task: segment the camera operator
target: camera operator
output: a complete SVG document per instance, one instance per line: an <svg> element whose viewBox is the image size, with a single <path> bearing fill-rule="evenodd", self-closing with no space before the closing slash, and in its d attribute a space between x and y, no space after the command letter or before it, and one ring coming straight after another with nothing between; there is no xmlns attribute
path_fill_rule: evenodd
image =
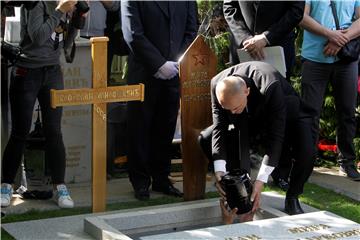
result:
<svg viewBox="0 0 360 240"><path fill-rule="evenodd" d="M72 26L67 27L64 23L75 8L77 1L69 0L59 1L39 1L30 9L23 5L21 9L21 35L20 46L22 51L12 70L10 88L10 99L12 126L10 138L4 152L2 166L1 207L9 206L11 201L13 189L12 185L24 152L26 139L30 130L34 105L37 98L41 107L46 144L45 157L50 166L52 180L56 202L60 208L72 208L74 204L64 183L65 169L65 150L61 130L61 124L62 108L52 109L50 105L50 89L64 89L63 76L60 64L60 54L62 49L70 49L74 43L77 30Z"/></svg>

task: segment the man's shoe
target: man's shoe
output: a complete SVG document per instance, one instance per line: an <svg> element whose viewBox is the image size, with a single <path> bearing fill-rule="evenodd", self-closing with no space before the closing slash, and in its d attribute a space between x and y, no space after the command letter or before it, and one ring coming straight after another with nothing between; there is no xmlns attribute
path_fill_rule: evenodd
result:
<svg viewBox="0 0 360 240"><path fill-rule="evenodd" d="M157 192L161 192L167 195L178 197L183 197L183 193L172 185L173 184L169 184L167 185L162 186L154 185L152 186L152 190Z"/></svg>
<svg viewBox="0 0 360 240"><path fill-rule="evenodd" d="M72 208L74 207L74 203L65 184L60 184L56 186L56 189L54 193L55 201L61 209L62 208Z"/></svg>
<svg viewBox="0 0 360 240"><path fill-rule="evenodd" d="M303 209L302 209L300 204L298 198L286 198L285 201L285 212L290 215L295 215L304 213Z"/></svg>
<svg viewBox="0 0 360 240"><path fill-rule="evenodd" d="M8 207L10 205L12 197L13 191L12 185L11 184L3 183L1 185L1 207Z"/></svg>
<svg viewBox="0 0 360 240"><path fill-rule="evenodd" d="M280 178L276 180L274 178L274 181L275 185L281 189L282 190L286 192L289 188L289 183L284 179Z"/></svg>
<svg viewBox="0 0 360 240"><path fill-rule="evenodd" d="M339 173L342 175L344 175L351 179L356 181L360 181L360 174L357 170L354 164L340 164Z"/></svg>
<svg viewBox="0 0 360 240"><path fill-rule="evenodd" d="M135 189L134 192L135 198L141 201L149 200L150 196L150 194L148 188L138 188L140 189Z"/></svg>

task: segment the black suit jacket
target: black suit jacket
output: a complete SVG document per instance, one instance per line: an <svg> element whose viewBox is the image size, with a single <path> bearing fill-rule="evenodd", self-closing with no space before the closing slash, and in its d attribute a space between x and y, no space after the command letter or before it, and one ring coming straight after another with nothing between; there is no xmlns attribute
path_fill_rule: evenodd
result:
<svg viewBox="0 0 360 240"><path fill-rule="evenodd" d="M211 91L213 122L214 128L212 136L212 148L213 160L228 160L226 145L226 133L231 123L238 129L247 131L247 126L241 126L242 119L247 118L253 123L256 122L260 124L264 124L265 132L265 152L269 157L268 162L264 162L266 165L277 166L281 153L285 130L286 119L296 119L298 116L298 111L300 103L300 99L294 90L275 68L266 63L253 61L239 64L225 70L216 75L211 81ZM235 75L242 77L245 81L250 90L248 98L247 110L240 114L233 114L228 110L223 109L217 100L215 92L216 85L226 77ZM286 109L289 104L294 111L287 112ZM242 141L240 148L243 144L248 145L248 142Z"/></svg>
<svg viewBox="0 0 360 240"><path fill-rule="evenodd" d="M303 18L305 2L303 1L243 1L239 0L235 1L229 0L224 0L223 9L225 18L235 39L236 47L238 48L242 46L243 41L252 36L264 33L271 45L281 45L282 42L288 38L290 34Z"/></svg>
<svg viewBox="0 0 360 240"><path fill-rule="evenodd" d="M196 36L198 27L197 22L197 7L195 1L131 1L127 0L121 2L122 28L125 40L130 48L130 52L128 60L129 68L128 82L133 83L145 82L147 79L151 78L166 61L178 61L180 57Z"/></svg>

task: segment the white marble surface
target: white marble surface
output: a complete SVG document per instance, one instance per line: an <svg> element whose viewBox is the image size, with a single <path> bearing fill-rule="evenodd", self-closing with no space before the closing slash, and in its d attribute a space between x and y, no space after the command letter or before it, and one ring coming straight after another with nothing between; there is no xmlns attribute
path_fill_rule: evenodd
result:
<svg viewBox="0 0 360 240"><path fill-rule="evenodd" d="M185 240L186 239L192 240L197 239L226 239L231 240L235 239L240 240L250 239L254 240L261 239L267 239L271 240L278 239L330 239L329 237L333 237L332 239L337 239L356 240L360 239L360 224L348 220L325 211L321 211L293 216L289 216L272 219L236 224L213 227L174 233L141 237L142 240L181 239Z"/></svg>

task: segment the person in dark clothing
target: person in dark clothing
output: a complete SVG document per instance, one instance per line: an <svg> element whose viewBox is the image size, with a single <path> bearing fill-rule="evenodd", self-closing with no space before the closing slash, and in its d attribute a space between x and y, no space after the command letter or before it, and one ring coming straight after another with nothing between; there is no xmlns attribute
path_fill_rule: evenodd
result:
<svg viewBox="0 0 360 240"><path fill-rule="evenodd" d="M239 63L236 49L243 48L248 51L254 60L262 60L264 57L263 49L267 46L282 46L284 51L286 70L286 79L290 81L291 72L295 62L295 43L296 35L294 29L301 21L303 17L305 1L255 1L225 0L223 5L224 15L230 29L231 35L231 57L233 65ZM278 168L273 171L272 176L275 184L285 191L289 188L288 179L291 167L291 161L280 163Z"/></svg>
<svg viewBox="0 0 360 240"><path fill-rule="evenodd" d="M74 204L64 183L66 163L65 154L65 149L62 136L61 127L62 108L53 109L50 105L50 89L64 89L63 75L60 64L60 49L71 49L76 35L78 31L72 26L69 27L65 38L64 29L64 23L67 14L73 11L77 1L63 0L58 2L52 1L38 1L36 5L31 9L21 8L21 40L19 45L22 49L22 53L12 70L10 88L10 99L12 126L10 138L4 151L2 165L1 206L9 206L11 202L13 189L12 185L21 161L25 148L25 144L30 130L34 105L37 98L41 107L45 139L46 137L45 157L50 166L52 181L54 187L55 199L59 207L64 208L72 208Z"/></svg>
<svg viewBox="0 0 360 240"><path fill-rule="evenodd" d="M355 146L353 141L355 137L357 124L355 111L356 107L357 91L356 91L358 76L358 60L350 62L344 61L336 55L344 45L351 40L360 37L360 1L332 1L334 9L339 21L339 25L342 30L337 30L334 16L332 10L331 3L322 1L315 1L309 0L306 1L304 17L300 25L304 28L304 33L301 56L303 61L302 70L301 90L304 101L312 105L316 121L314 124L317 134L317 139L319 132L319 123L326 90L329 83L331 84L336 108L336 118L337 122L336 131L336 138L338 153L339 173L355 181L360 181L360 173L355 166L356 156Z"/></svg>
<svg viewBox="0 0 360 240"><path fill-rule="evenodd" d="M253 212L258 208L260 195L264 183L266 183L270 174L282 158L295 158L290 180L290 187L286 195L285 210L289 215L303 213L297 197L303 192L303 186L312 172L314 156L312 144L314 140L311 126L313 119L308 112L310 108L305 105L287 81L271 65L261 62L246 62L234 66L223 71L214 77L211 82L211 89L213 120L213 125L202 132L200 136L200 144L208 158L214 162L214 169L217 183L226 172L237 169L241 169L250 172L250 161L249 150L251 146L250 137L261 131L264 142L265 152L252 194L253 206ZM220 194L225 195L219 184L217 184Z"/></svg>
<svg viewBox="0 0 360 240"><path fill-rule="evenodd" d="M198 27L197 22L197 7L195 1L121 1L122 27L124 38L130 49L128 60L128 84L145 83L145 102L129 102L127 115L129 177L135 191L135 197L140 200L145 200L149 198L149 188L152 183L152 190L179 197L183 194L172 185L168 177L170 173L170 158L172 141L174 134L179 106L179 89L178 60L196 36Z"/></svg>
<svg viewBox="0 0 360 240"><path fill-rule="evenodd" d="M232 35L231 42L231 56L233 65L239 63L236 50L240 48L246 49L255 60L262 60L264 57L263 48L267 46L282 46L284 50L287 71L286 76L289 81L291 70L295 62L295 49L294 42L296 35L294 31L295 27L299 24L302 19L305 5L304 1L256 1L224 0L223 9L225 18L229 26Z"/></svg>

